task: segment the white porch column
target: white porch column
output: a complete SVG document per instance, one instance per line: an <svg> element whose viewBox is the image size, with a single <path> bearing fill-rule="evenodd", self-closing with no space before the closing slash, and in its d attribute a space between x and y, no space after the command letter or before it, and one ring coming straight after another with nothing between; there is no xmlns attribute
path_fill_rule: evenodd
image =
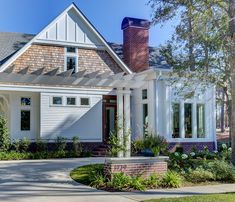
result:
<svg viewBox="0 0 235 202"><path fill-rule="evenodd" d="M123 89L118 89L117 92L117 134L121 145L123 145L124 144L123 139ZM118 157L123 157L124 155L122 151L118 153Z"/></svg>
<svg viewBox="0 0 235 202"><path fill-rule="evenodd" d="M197 138L197 106L196 102L193 102L192 107L192 138Z"/></svg>
<svg viewBox="0 0 235 202"><path fill-rule="evenodd" d="M130 96L131 92L130 89L126 89L124 93L124 133L126 140L126 148L125 157L130 157L131 155L131 123L130 106Z"/></svg>
<svg viewBox="0 0 235 202"><path fill-rule="evenodd" d="M184 117L185 119L184 114L185 113L184 106L184 102L182 101L180 101L180 138L185 138L185 129L184 124L185 120Z"/></svg>

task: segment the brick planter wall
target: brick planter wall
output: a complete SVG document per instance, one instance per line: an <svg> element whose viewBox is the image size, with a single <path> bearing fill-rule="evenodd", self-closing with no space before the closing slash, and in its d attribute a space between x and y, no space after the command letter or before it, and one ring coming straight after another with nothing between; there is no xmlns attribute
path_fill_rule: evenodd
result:
<svg viewBox="0 0 235 202"><path fill-rule="evenodd" d="M173 152L175 151L177 147L182 147L184 151L184 152L188 153L186 152L191 152L192 150L192 148L196 148L198 150L203 150L204 147L207 146L209 150L210 151L214 151L216 148L215 142L176 142L174 142L169 143L169 149L172 153Z"/></svg>
<svg viewBox="0 0 235 202"><path fill-rule="evenodd" d="M149 177L152 173L153 174L161 175L168 171L167 170L167 163L168 157L135 157L131 158L110 158L106 159L104 167L104 173L110 178L112 174L117 173L124 173L131 176L141 176L145 178Z"/></svg>

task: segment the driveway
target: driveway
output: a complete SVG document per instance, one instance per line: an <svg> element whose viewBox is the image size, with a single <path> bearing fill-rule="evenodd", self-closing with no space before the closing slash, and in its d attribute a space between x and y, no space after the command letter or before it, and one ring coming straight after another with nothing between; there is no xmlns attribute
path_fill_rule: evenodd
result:
<svg viewBox="0 0 235 202"><path fill-rule="evenodd" d="M3 202L64 202L103 202L107 201L118 202L131 202L136 201L120 195L97 190L77 183L70 179L69 172L75 167L93 163L100 163L104 162L104 158L85 158L81 159L71 159L49 160L20 161L0 161L0 201Z"/></svg>
<svg viewBox="0 0 235 202"><path fill-rule="evenodd" d="M143 192L131 192L111 193L103 191L99 191L90 187L75 182L68 176L71 170L76 167L89 164L102 163L104 162L104 158L84 158L80 159L70 159L48 160L18 161L0 161L0 202L76 202L131 202L140 201L153 198L178 197L202 194L211 193L218 193L235 192L235 184L229 184L205 186L189 187L184 187L177 189L162 189Z"/></svg>

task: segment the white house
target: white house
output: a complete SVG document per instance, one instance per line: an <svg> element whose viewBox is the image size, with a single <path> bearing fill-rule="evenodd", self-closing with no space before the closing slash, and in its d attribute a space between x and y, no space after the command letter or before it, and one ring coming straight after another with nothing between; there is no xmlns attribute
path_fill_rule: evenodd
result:
<svg viewBox="0 0 235 202"><path fill-rule="evenodd" d="M189 150L193 146L200 148L206 145L212 150L216 148L215 117L215 89L211 85L206 91L187 100L182 99L175 94L174 86L168 84L167 79L171 70L159 53L158 49L148 46L148 37L149 21L132 18L124 18L122 25L124 40L123 46L115 44L108 43L76 6L72 4L62 13L39 33L35 35L0 32L0 114L7 118L12 140L25 137L33 141L39 138L49 140L55 139L58 135L70 139L74 136L78 136L82 142L97 145L101 143L106 143L110 133L115 127L116 113L118 117L118 123L124 126L124 131L118 131L120 135L131 128L133 138L142 137L147 127L152 133L164 136L170 144L171 148L181 146Z"/></svg>

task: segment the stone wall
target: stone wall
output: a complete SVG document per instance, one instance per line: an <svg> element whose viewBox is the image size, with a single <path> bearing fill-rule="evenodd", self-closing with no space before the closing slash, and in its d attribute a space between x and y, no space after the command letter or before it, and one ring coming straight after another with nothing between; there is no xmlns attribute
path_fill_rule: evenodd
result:
<svg viewBox="0 0 235 202"><path fill-rule="evenodd" d="M168 157L134 157L130 158L114 158L106 159L104 167L104 172L107 176L111 177L112 174L117 173L124 173L131 176L141 176L145 178L149 177L152 173L153 174L161 175L167 172L167 163Z"/></svg>
<svg viewBox="0 0 235 202"><path fill-rule="evenodd" d="M14 72L17 72L29 66L29 72L32 72L43 67L45 68L45 72L47 72L58 67L60 72L64 71L64 63L65 55L64 47L60 46L38 45L33 44L18 58L12 63L15 67ZM80 49L78 49L78 70L87 70L87 72L92 72L96 71L105 72L109 71L113 73L118 73L123 71L119 66L108 53L104 50Z"/></svg>

